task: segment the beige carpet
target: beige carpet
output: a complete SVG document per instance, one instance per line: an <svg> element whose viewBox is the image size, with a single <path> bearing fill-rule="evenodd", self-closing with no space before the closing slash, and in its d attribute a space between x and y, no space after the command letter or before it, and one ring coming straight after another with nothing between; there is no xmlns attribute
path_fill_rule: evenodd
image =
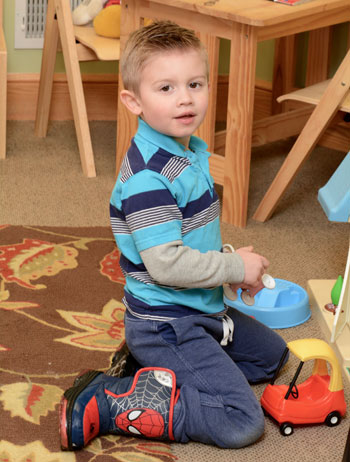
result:
<svg viewBox="0 0 350 462"><path fill-rule="evenodd" d="M98 176L94 179L87 179L82 175L73 124L69 122L51 124L48 137L44 139L37 139L33 133L33 122L9 122L7 159L0 162L0 224L62 226L74 227L109 226L108 213L108 202L115 178L115 123L99 122L91 123L92 135ZM272 219L263 224L252 221L251 216L292 144L290 139L254 150L252 157L248 218L247 228L238 229L223 223L222 230L224 242L230 242L236 247L253 244L257 251L267 256L271 262L269 273L276 277L293 281L305 287L309 279L334 279L344 272L350 231L349 224L329 223L317 200L317 190L325 184L345 154L321 148L316 149L283 199ZM281 437L277 425L267 418L265 436L253 446L239 450L221 450L195 443L184 445L172 444L173 453L180 462L249 461L263 460L285 462L300 461L341 462L348 430L350 418L346 417L338 427L330 428L323 425L297 428L291 438ZM313 315L308 322L300 326L279 331L288 340L305 337L324 337L316 320ZM293 367L290 363L282 375L289 378ZM265 387L260 386L253 388L259 396ZM346 395L349 402L349 386L346 382Z"/></svg>

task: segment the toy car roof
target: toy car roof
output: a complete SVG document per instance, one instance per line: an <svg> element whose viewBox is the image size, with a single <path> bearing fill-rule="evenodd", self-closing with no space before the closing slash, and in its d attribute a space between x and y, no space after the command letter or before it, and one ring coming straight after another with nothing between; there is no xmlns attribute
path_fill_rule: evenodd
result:
<svg viewBox="0 0 350 462"><path fill-rule="evenodd" d="M289 342L287 345L290 351L303 362L313 359L323 359L331 363L331 364L336 363L337 365L337 359L335 354L332 348L324 341L320 339L310 338L305 339L300 339Z"/></svg>
<svg viewBox="0 0 350 462"><path fill-rule="evenodd" d="M327 363L329 363L331 367L331 379L329 385L329 391L337 391L343 389L341 371L336 355L331 347L324 341L320 339L309 338L305 339L300 339L287 343L288 349L298 358L303 362L314 359L315 361L313 372L313 374L327 375Z"/></svg>

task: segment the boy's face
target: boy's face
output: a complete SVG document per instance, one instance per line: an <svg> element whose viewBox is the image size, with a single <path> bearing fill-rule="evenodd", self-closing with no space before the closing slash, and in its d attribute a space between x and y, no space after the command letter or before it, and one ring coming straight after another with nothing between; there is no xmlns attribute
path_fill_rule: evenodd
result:
<svg viewBox="0 0 350 462"><path fill-rule="evenodd" d="M177 50L155 54L146 63L141 74L139 90L139 94L135 97L137 101L137 111L132 111L139 115L153 128L159 132L172 137L185 146L188 147L190 137L200 125L205 116L208 104L208 87L206 63L199 51L192 49L188 50Z"/></svg>

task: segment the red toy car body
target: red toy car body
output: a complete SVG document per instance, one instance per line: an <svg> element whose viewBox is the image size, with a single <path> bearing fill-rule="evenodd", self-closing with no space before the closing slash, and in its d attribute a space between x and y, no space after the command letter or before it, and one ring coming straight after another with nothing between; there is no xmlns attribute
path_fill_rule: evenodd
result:
<svg viewBox="0 0 350 462"><path fill-rule="evenodd" d="M280 425L280 431L283 435L287 436L293 433L293 425L300 424L325 423L329 426L336 426L345 414L346 406L340 369L339 364L334 352L328 344L322 340L316 339L301 339L288 343L278 369L271 383L265 389L261 398L261 404L266 414L272 416ZM274 382L289 350L300 359L300 363L290 385L275 385ZM314 360L313 374L298 386L296 382L304 362L309 360ZM327 362L331 369L330 375L328 371Z"/></svg>

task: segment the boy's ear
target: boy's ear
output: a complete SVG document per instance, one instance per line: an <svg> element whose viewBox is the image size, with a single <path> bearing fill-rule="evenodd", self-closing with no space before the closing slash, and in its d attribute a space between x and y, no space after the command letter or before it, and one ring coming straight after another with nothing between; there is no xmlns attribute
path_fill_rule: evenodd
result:
<svg viewBox="0 0 350 462"><path fill-rule="evenodd" d="M137 97L134 93L128 90L122 90L120 93L120 98L122 102L132 113L136 115L140 115L142 111L141 105L138 98Z"/></svg>

